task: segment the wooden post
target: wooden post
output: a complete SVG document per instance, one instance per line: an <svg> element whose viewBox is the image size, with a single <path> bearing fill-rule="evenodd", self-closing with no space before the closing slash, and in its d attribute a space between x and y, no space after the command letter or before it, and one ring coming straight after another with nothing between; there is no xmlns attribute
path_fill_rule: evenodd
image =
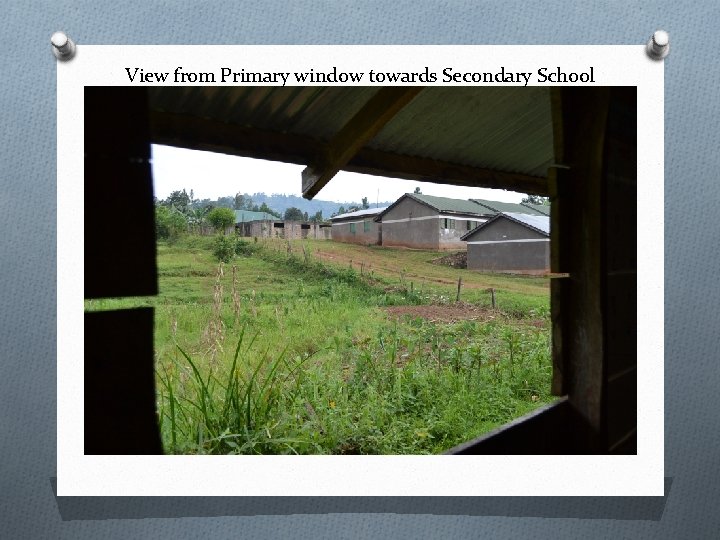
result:
<svg viewBox="0 0 720 540"><path fill-rule="evenodd" d="M459 277L458 282L457 289L456 302L459 302L460 300L460 295L462 283L462 277Z"/></svg>
<svg viewBox="0 0 720 540"><path fill-rule="evenodd" d="M361 276L363 275L364 267L364 262L361 262L360 270L360 274Z"/></svg>
<svg viewBox="0 0 720 540"><path fill-rule="evenodd" d="M494 310L496 307L495 291L494 288L490 288L491 297L491 301L492 309Z"/></svg>

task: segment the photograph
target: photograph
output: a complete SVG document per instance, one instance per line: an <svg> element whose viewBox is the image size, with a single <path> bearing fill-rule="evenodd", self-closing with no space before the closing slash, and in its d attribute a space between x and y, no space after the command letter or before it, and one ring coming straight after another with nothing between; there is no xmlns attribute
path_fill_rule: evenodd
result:
<svg viewBox="0 0 720 540"><path fill-rule="evenodd" d="M284 86L85 86L84 95L84 454L283 455L637 454L637 88L630 86Z"/></svg>

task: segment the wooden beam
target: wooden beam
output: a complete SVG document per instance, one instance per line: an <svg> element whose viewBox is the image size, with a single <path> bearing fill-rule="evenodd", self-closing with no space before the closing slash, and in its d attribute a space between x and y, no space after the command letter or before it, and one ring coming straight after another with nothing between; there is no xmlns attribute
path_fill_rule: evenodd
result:
<svg viewBox="0 0 720 540"><path fill-rule="evenodd" d="M302 193L305 198L312 199L358 152L371 139L406 105L411 101L422 91L424 87L384 87L379 90L341 129L329 143L321 154L315 157L311 163L302 173Z"/></svg>
<svg viewBox="0 0 720 540"><path fill-rule="evenodd" d="M152 143L198 150L210 151L253 158L272 160L305 165L316 156L327 153L327 143L304 136L265 131L208 119L157 111L151 111L150 117ZM395 154L389 152L363 148L341 169L351 172L442 184L504 189L541 195L549 195L547 178L517 173L512 173L419 157Z"/></svg>
<svg viewBox="0 0 720 540"><path fill-rule="evenodd" d="M546 178L454 163L419 157L395 154L366 148L360 151L343 169L352 172L443 184L502 189L547 196L549 192Z"/></svg>
<svg viewBox="0 0 720 540"><path fill-rule="evenodd" d="M209 151L233 155L305 165L323 147L323 143L307 137L261 130L254 128L194 116L155 111L150 111L150 135L152 143L197 150Z"/></svg>
<svg viewBox="0 0 720 540"><path fill-rule="evenodd" d="M606 207L605 138L611 91L610 87L562 87L560 93L562 152L559 156L570 168L557 170L557 188L552 205L551 243L558 241L555 267L551 267L552 272L566 272L572 274L569 279L551 281L553 288L560 287L559 305L551 309L559 319L558 323L553 317L553 326L559 325L562 329L563 389L568 395L570 403L599 436L603 426L605 390L604 384L606 335L605 319L607 315L604 293L606 278L603 274L606 252L604 225L609 211ZM555 224L559 226L557 235L553 234Z"/></svg>

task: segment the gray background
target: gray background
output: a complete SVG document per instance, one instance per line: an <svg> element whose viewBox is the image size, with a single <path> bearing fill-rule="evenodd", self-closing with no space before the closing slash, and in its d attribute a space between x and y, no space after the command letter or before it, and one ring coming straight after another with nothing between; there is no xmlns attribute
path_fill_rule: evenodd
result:
<svg viewBox="0 0 720 540"><path fill-rule="evenodd" d="M0 276L0 357L4 365L0 385L0 532L5 538L141 538L242 537L353 538L359 537L628 538L720 538L720 416L715 412L720 387L717 308L720 298L716 283L720 229L717 217L720 200L720 73L715 34L720 18L717 1L603 2L593 9L577 2L504 1L491 6L468 0L439 2L411 1L379 2L284 2L131 2L111 3L64 1L4 4L2 20L2 143L0 147L0 258L3 267ZM665 63L665 284L665 407L666 475L674 479L661 521L648 521L373 514L353 514L62 521L49 479L56 475L56 306L56 183L55 62L49 47L49 35L61 28L80 45L87 44L581 44L643 44L657 27L668 30L672 50Z"/></svg>

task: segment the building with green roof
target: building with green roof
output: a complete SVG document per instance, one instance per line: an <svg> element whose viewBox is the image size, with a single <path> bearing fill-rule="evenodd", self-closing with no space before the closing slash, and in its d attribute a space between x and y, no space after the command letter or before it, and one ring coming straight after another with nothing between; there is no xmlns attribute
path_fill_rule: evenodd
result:
<svg viewBox="0 0 720 540"><path fill-rule="evenodd" d="M381 242L383 246L401 246L420 249L442 250L463 249L467 246L461 239L463 235L497 213L469 200L408 193L402 196L374 219L381 224Z"/></svg>
<svg viewBox="0 0 720 540"><path fill-rule="evenodd" d="M242 237L271 238L298 239L331 239L332 235L330 225L323 223L310 223L298 221L288 221L265 212L259 212L244 210L235 210L236 219L235 228L236 234Z"/></svg>
<svg viewBox="0 0 720 540"><path fill-rule="evenodd" d="M271 214L265 212L261 212L245 210L235 210L235 224L254 222L252 221L268 221L281 220L281 219Z"/></svg>

